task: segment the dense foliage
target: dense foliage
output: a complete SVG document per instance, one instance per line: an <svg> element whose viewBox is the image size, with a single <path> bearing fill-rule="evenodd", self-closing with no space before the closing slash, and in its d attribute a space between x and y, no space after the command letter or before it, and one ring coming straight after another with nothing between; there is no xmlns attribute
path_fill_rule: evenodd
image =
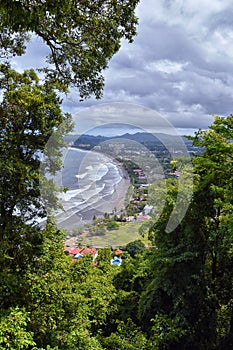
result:
<svg viewBox="0 0 233 350"><path fill-rule="evenodd" d="M233 348L233 279L232 275L233 259L233 115L227 118L217 117L208 131L198 131L193 139L194 144L204 148L203 154L193 159L194 187L188 210L184 219L171 232L166 229L170 215L176 205L177 196L179 191L180 206L185 198L185 189L178 185L179 180L168 179L165 187L158 183L151 191L155 217L149 232L152 248L147 249L137 241L129 244L123 252L121 267L111 266L111 249L99 249L96 266L91 255L74 260L64 254L64 234L48 216L46 227L41 228L37 223L38 217L45 217L45 204L57 205L54 184L43 176L46 172L55 173L61 166L59 149L64 145L62 137L72 126L69 114L62 113L60 100L57 95L57 90L75 82L79 87L81 96L86 97L94 92L99 97L102 86L101 70L106 67L107 61L119 47L119 40L124 37L131 40L135 32L135 19L133 11L138 1L121 0L63 1L16 1L0 0L1 30L1 55L22 54L29 32L39 35L51 49L50 62L55 65L56 71L47 70L47 76L43 84L32 69L18 74L7 64L0 64L0 84L1 92L0 115L0 322L0 349L21 350L92 350L164 350L189 349L226 350ZM43 181L45 192L42 200L40 196L39 181ZM160 216L156 216L156 210L161 207L161 197L165 208ZM42 153L47 160L40 170L40 157ZM47 149L46 146L51 135L55 136ZM185 167L181 170L188 175L189 169Z"/></svg>
<svg viewBox="0 0 233 350"><path fill-rule="evenodd" d="M151 238L157 247L150 266L153 272L153 278L147 281L147 285L140 297L139 306L140 319L143 320L143 328L155 338L155 344L158 348L179 349L223 349L231 348L233 343L233 311L232 307L233 283L232 275L233 259L232 251L233 237L232 233L233 215L232 169L233 161L233 115L226 118L216 117L214 122L208 131L198 131L193 139L194 144L205 148L204 153L193 160L195 180L192 200L185 218L172 233L166 233L166 225L177 198L177 185L175 180L169 181L164 211L150 231Z"/></svg>
<svg viewBox="0 0 233 350"><path fill-rule="evenodd" d="M169 181L165 206L163 213L150 229L150 235L154 248L145 250L134 242L126 247L133 257L124 253L122 267L111 266L110 261L112 257L110 249L99 250L98 265L93 265L91 255L74 261L63 253L63 235L50 219L44 229L39 229L20 221L17 226L21 233L21 244L6 251L1 244L1 297L0 346L5 349L60 349L146 349L208 349L213 350L230 349L233 343L232 278L233 255L232 246L232 209L232 144L233 116L224 119L217 117L208 131L199 131L194 138L193 143L206 147L203 154L193 159L195 178L193 197L185 218L173 232L166 232L166 225L177 197L177 180ZM22 240L22 232L33 237L34 241Z"/></svg>
<svg viewBox="0 0 233 350"><path fill-rule="evenodd" d="M67 85L78 86L81 98L85 98L93 94L99 98L103 87L103 77L101 73L107 66L109 59L119 50L122 38L131 41L136 33L135 27L137 22L134 12L139 0L64 0L60 1L56 0L0 0L0 29L1 33L0 40L0 57L7 57L11 55L22 55L31 35L38 36L47 46L50 52L47 59L48 64L44 69L45 73L65 89Z"/></svg>

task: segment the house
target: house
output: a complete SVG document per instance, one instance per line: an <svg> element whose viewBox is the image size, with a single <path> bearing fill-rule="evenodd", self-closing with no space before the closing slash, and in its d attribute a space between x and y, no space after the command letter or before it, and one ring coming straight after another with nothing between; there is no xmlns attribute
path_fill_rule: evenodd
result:
<svg viewBox="0 0 233 350"><path fill-rule="evenodd" d="M67 254L72 257L72 260L75 260L81 258L85 255L87 254L91 254L93 257L93 261L96 257L98 253L96 248L90 248L84 247L86 248L78 248L66 247L65 246L64 251L69 253Z"/></svg>

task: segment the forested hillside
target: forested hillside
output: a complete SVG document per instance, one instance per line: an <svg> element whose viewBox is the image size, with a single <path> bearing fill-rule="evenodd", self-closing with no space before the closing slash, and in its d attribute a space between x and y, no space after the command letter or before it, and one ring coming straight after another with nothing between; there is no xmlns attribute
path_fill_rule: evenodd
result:
<svg viewBox="0 0 233 350"><path fill-rule="evenodd" d="M233 222L232 163L233 115L227 118L217 117L208 131L198 131L193 139L194 144L205 148L203 155L193 158L194 188L192 199L186 216L176 229L168 233L166 227L177 196L179 179L167 179L167 195L163 213L149 230L151 245L157 247L132 257L126 255L121 267L110 266L111 252L108 248L100 250L97 260L98 265L93 265L91 255L74 262L64 254L64 236L50 217L45 228L41 229L36 223L35 217L45 215L43 203L39 196L38 172L39 162L37 150L44 147L46 140L62 118L66 118L67 132L71 126L69 115L63 116L56 96L49 85L39 86L35 73L31 71L20 74L3 65L1 84L5 91L1 107L1 245L0 294L1 306L0 345L2 349L150 349L229 349L232 345L233 314L232 309L232 275L233 257L232 252ZM54 172L61 166L56 148L62 145L62 138L56 137L56 143L47 155L46 169ZM161 188L158 183L154 185L153 206L160 200ZM48 181L48 193L52 194L52 184ZM182 173L191 171L184 165ZM55 194L52 203L56 205ZM39 117L34 119L34 112Z"/></svg>
<svg viewBox="0 0 233 350"><path fill-rule="evenodd" d="M110 247L100 249L95 265L90 255L74 261L64 253L64 241L65 233L58 229L48 209L57 206L56 188L51 180L46 179L45 173L54 174L61 167L60 148L64 146L63 136L72 129L71 115L62 112L58 91L67 90L70 84L76 83L80 89L80 97L84 98L94 93L99 98L103 84L101 71L120 46L120 39L124 37L131 41L135 31L136 19L133 12L138 1L22 1L0 1L1 27L1 56L21 55L29 32L39 35L51 49L50 60L57 69L45 69L44 81L40 80L34 71L17 72L7 63L0 64L0 85L1 91L0 114L0 324L0 349L21 350L117 350L169 350L227 350L233 347L233 178L233 115L226 118L216 116L208 131L199 130L193 138L194 145L204 148L204 153L193 158L193 169L180 165L180 170L187 175L191 170L194 175L194 187L189 207L185 217L172 232L167 232L166 228L171 212L175 206L178 192L185 202L185 195L179 187L179 179L167 179L166 200L163 212L150 227L148 234L153 247L135 255L125 253L120 267L109 264L112 258ZM153 206L161 199L159 182L154 185ZM42 229L38 224L38 218L48 217L46 226ZM63 29L57 24L68 16L69 21ZM40 169L40 156L42 152L45 158L44 169ZM40 195L40 180L45 188L42 199ZM46 145L51 135L55 136L47 149ZM94 36L93 26L99 30ZM97 11L102 3L102 11Z"/></svg>

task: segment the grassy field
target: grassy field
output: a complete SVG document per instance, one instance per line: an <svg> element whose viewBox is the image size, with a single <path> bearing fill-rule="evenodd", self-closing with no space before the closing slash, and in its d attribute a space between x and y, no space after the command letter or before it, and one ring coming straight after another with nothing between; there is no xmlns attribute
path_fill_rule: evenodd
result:
<svg viewBox="0 0 233 350"><path fill-rule="evenodd" d="M82 238L81 244L83 245L100 246L122 246L132 241L139 239L145 243L146 245L150 244L147 238L145 236L144 238L140 235L138 231L140 226L141 226L141 223L137 223L131 222L129 223L121 223L120 227L117 229L107 231L105 235L101 236L95 236L89 237L81 236Z"/></svg>

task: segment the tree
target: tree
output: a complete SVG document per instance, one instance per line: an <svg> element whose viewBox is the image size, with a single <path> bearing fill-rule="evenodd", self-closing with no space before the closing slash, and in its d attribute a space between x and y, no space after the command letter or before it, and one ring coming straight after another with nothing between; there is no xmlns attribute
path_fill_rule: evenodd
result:
<svg viewBox="0 0 233 350"><path fill-rule="evenodd" d="M118 223L115 221L109 221L107 224L107 229L110 230L114 230L119 228L119 223Z"/></svg>
<svg viewBox="0 0 233 350"><path fill-rule="evenodd" d="M170 182L165 201L165 206L162 214L151 229L151 237L157 248L154 252L154 257L151 261L151 269L153 273L153 278L145 284L145 289L141 296L139 311L140 318L143 326L151 336L152 343L159 344L159 348L186 349L213 349L232 346L233 319L232 314L232 269L233 263L232 248L232 204L232 162L233 116L226 118L215 117L215 121L208 131L199 131L194 138L194 144L205 148L201 155L194 158L194 176L195 182L192 200L184 220L171 232L166 232L166 226L176 201L177 193L177 181ZM170 329L168 337L164 336L168 328Z"/></svg>
<svg viewBox="0 0 233 350"><path fill-rule="evenodd" d="M110 267L110 263L112 258L111 251L111 249L109 248L99 248L98 251L98 258L97 256L98 266L101 268L105 271L109 271Z"/></svg>
<svg viewBox="0 0 233 350"><path fill-rule="evenodd" d="M119 321L117 321L117 330L108 337L103 338L102 341L104 348L111 350L119 349L120 350L138 350L147 349L147 340L145 336L140 330L132 321L129 317L125 322Z"/></svg>
<svg viewBox="0 0 233 350"><path fill-rule="evenodd" d="M63 137L72 127L70 114L62 113L60 106L62 101L57 94L60 90L67 92L69 84L78 86L81 98L85 98L94 93L99 99L103 85L102 70L106 68L109 60L120 47L120 39L125 38L131 41L135 33L136 19L133 12L139 0L81 1L76 0L48 1L2 0L0 4L0 13L1 19L0 54L1 58L23 54L30 34L39 36L49 48L48 66L41 70L44 74L42 83L32 69L19 74L7 64L0 64L0 86L1 90L0 115L0 278L0 343L4 348L15 349L45 349L101 349L100 334L108 329L108 319L115 311L116 289L111 282L116 269L110 272L111 267L109 263L100 264L100 268L92 267L92 257L85 257L73 263L63 252L64 246L64 236L49 216L45 228L40 228L36 219L45 218L48 206L57 208L56 186L45 175L49 173L53 175L61 168L60 149L64 146ZM40 198L40 185L42 181L44 192ZM41 165L41 154L45 160Z"/></svg>
<svg viewBox="0 0 233 350"><path fill-rule="evenodd" d="M17 350L22 350L27 349L32 347L30 346L36 345L33 339L33 333L27 331L27 323L29 318L29 314L24 311L26 310L21 310L17 308L11 308L0 315L0 346L2 349Z"/></svg>
<svg viewBox="0 0 233 350"><path fill-rule="evenodd" d="M233 177L232 173L233 167L233 114L226 118L215 116L214 122L210 127L208 131L198 131L193 139L194 144L205 148L204 152L200 157L196 157L194 162L200 181L199 190L196 199L201 204L201 214L205 219L205 229L204 233L206 248L205 273L209 288L213 295L216 301L215 305L216 319L216 336L219 349L224 347L229 348L233 346L233 280L232 276L233 258L232 246L233 242L233 204L232 200L233 196Z"/></svg>
<svg viewBox="0 0 233 350"><path fill-rule="evenodd" d="M109 60L120 49L120 41L124 38L132 42L132 38L136 33L135 27L137 22L134 12L139 0L81 0L65 0L61 1L53 0L33 0L29 1L21 0L0 0L1 25L0 56L5 57L12 55L21 55L25 52L26 43L32 34L40 37L50 50L47 61L50 65L43 69L46 75L58 82L65 88L69 85L78 86L81 98L85 98L93 94L100 99L103 84L103 77L100 72L106 68Z"/></svg>
<svg viewBox="0 0 233 350"><path fill-rule="evenodd" d="M57 200L55 192L56 188L52 181L45 178L46 173L54 174L61 166L61 147L65 145L62 136L72 128L71 115L62 113L60 108L61 100L57 95L54 86L48 81L42 84L33 70L18 73L11 69L9 65L1 65L0 66L0 85L3 94L0 106L0 179L0 241L3 256L8 253L22 264L26 262L26 251L31 258L30 251L34 250L34 255L40 243L41 234L36 219L46 217L46 205L57 207ZM44 182L45 194L42 202L40 190L40 181ZM43 164L42 172L40 170L42 152L46 160ZM55 136L47 149L45 147L52 134ZM23 260L21 253L25 255ZM63 127L58 128L62 123Z"/></svg>
<svg viewBox="0 0 233 350"><path fill-rule="evenodd" d="M125 249L130 255L130 256L134 258L136 254L138 254L142 253L145 249L145 244L140 240L136 240L132 242L130 242L126 245Z"/></svg>
<svg viewBox="0 0 233 350"><path fill-rule="evenodd" d="M72 128L71 116L62 112L60 108L61 101L57 94L55 86L49 81L41 83L33 70L29 70L22 73L18 73L3 63L0 67L0 86L2 90L2 99L0 103L0 237L0 269L1 293L0 304L6 307L13 306L18 298L19 287L22 283L22 275L40 255L43 248L44 235L39 226L38 219L50 214L47 209L58 206L57 190L52 180L47 178L46 173L54 174L61 166L61 147L65 145L62 136ZM39 187L43 182L44 194L43 198ZM41 157L43 153L45 160L41 168ZM48 141L53 134L55 136L46 148Z"/></svg>
<svg viewBox="0 0 233 350"><path fill-rule="evenodd" d="M41 230L43 241L39 254L28 263L28 267L23 270L18 268L13 270L10 265L4 270L5 274L0 273L1 281L0 301L1 305L0 312L0 343L4 349L21 349L34 348L29 345L35 345L35 349L46 349L50 347L54 349L82 349L86 350L93 349L102 349L98 337L102 332L107 330L109 317L116 311L116 289L111 282L117 270L110 266L110 249L106 249L102 255L109 255L108 262L104 262L98 267L92 265L92 256L86 256L74 262L64 254L64 244L62 232L57 230L56 226L52 220L48 220L46 227Z"/></svg>

